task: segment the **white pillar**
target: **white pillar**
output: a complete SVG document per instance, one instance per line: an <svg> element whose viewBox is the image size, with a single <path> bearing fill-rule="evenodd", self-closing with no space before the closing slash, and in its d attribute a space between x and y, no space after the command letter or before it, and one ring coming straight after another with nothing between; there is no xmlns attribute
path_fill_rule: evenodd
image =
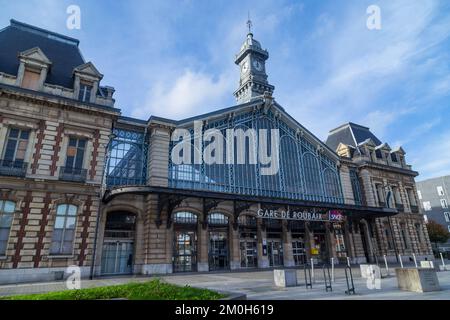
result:
<svg viewBox="0 0 450 320"><path fill-rule="evenodd" d="M383 255L385 264L386 272L387 272L387 276L389 276L389 269L387 260L386 255Z"/></svg>
<svg viewBox="0 0 450 320"><path fill-rule="evenodd" d="M332 256L331 261L331 281L334 282L335 282L334 267L334 259Z"/></svg>

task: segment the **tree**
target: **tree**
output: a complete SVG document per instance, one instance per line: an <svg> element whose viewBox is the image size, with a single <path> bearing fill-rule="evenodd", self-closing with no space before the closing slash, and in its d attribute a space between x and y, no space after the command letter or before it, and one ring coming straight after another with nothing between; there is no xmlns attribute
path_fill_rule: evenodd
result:
<svg viewBox="0 0 450 320"><path fill-rule="evenodd" d="M437 249L437 243L443 243L447 242L450 237L450 233L440 224L432 220L431 220L426 224L430 240L433 243L435 243Z"/></svg>

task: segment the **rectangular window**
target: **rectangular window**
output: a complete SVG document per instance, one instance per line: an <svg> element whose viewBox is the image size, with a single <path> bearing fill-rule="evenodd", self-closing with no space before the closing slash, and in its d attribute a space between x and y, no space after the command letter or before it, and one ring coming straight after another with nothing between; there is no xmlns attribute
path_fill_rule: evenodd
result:
<svg viewBox="0 0 450 320"><path fill-rule="evenodd" d="M430 201L424 201L423 203L423 207L425 211L430 211L432 209Z"/></svg>
<svg viewBox="0 0 450 320"><path fill-rule="evenodd" d="M450 225L448 225L448 232L450 232Z"/></svg>
<svg viewBox="0 0 450 320"><path fill-rule="evenodd" d="M6 253L7 244L12 223L15 209L15 203L11 201L0 200L0 256L4 256Z"/></svg>
<svg viewBox="0 0 450 320"><path fill-rule="evenodd" d="M381 150L377 149L375 152L377 160L378 159L382 159L383 158Z"/></svg>
<svg viewBox="0 0 450 320"><path fill-rule="evenodd" d="M70 136L67 151L66 163L65 164L66 169L82 169L83 167L83 163L86 145L87 140L86 139L71 137Z"/></svg>
<svg viewBox="0 0 450 320"><path fill-rule="evenodd" d="M393 185L392 190L393 199L395 204L402 204L400 192L398 187L394 187Z"/></svg>
<svg viewBox="0 0 450 320"><path fill-rule="evenodd" d="M446 222L450 222L450 212L444 212L444 217Z"/></svg>
<svg viewBox="0 0 450 320"><path fill-rule="evenodd" d="M92 86L87 84L81 83L80 82L80 86L78 100L82 102L89 102L90 100L91 93L92 89Z"/></svg>
<svg viewBox="0 0 450 320"><path fill-rule="evenodd" d="M71 255L73 250L73 242L75 233L75 229L77 209L75 205L66 204L58 205L56 215L50 251L50 254L57 255Z"/></svg>
<svg viewBox="0 0 450 320"><path fill-rule="evenodd" d="M384 191L382 186L380 185L376 185L377 197L378 201L380 204L384 204L385 199L384 195Z"/></svg>
<svg viewBox="0 0 450 320"><path fill-rule="evenodd" d="M391 155L391 158L392 162L398 162L397 155L394 153L389 154Z"/></svg>
<svg viewBox="0 0 450 320"><path fill-rule="evenodd" d="M360 185L359 180L357 173L355 169L351 168L350 171L350 176L352 188L353 193L355 201L355 204L360 205L362 204L362 193Z"/></svg>
<svg viewBox="0 0 450 320"><path fill-rule="evenodd" d="M421 227L421 225L419 224L415 224L415 228L418 241L421 242L422 242Z"/></svg>
<svg viewBox="0 0 450 320"><path fill-rule="evenodd" d="M439 196L444 196L444 194L445 196L444 191L442 186L437 186L437 192Z"/></svg>
<svg viewBox="0 0 450 320"><path fill-rule="evenodd" d="M16 162L21 163L24 161L29 137L29 130L24 130L16 128L10 128L9 131L4 148L3 159L5 162L12 163Z"/></svg>
<svg viewBox="0 0 450 320"><path fill-rule="evenodd" d="M383 227L388 247L388 250L390 250L394 249L394 245L392 236L389 223L385 221Z"/></svg>
<svg viewBox="0 0 450 320"><path fill-rule="evenodd" d="M405 224L401 223L400 226L400 231L403 243L405 249L408 249L409 247L409 239L407 237L406 232L406 228Z"/></svg>
<svg viewBox="0 0 450 320"><path fill-rule="evenodd" d="M415 198L413 189L409 188L405 190L408 197L408 200L411 206L417 206L416 198ZM420 191L417 191L418 195L420 195ZM419 199L421 199L420 197Z"/></svg>
<svg viewBox="0 0 450 320"><path fill-rule="evenodd" d="M443 209L448 208L447 202L446 199L440 199L441 205Z"/></svg>
<svg viewBox="0 0 450 320"><path fill-rule="evenodd" d="M40 73L35 71L27 70L25 70L22 82L22 87L28 89L34 90L38 90L39 89L39 85Z"/></svg>

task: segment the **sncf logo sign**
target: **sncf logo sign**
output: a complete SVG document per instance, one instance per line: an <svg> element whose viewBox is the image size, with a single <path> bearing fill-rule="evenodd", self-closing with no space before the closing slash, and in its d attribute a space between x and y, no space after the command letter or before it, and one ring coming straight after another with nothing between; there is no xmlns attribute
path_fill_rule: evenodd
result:
<svg viewBox="0 0 450 320"><path fill-rule="evenodd" d="M330 210L329 213L329 217L330 221L342 221L344 220L344 216L341 210Z"/></svg>

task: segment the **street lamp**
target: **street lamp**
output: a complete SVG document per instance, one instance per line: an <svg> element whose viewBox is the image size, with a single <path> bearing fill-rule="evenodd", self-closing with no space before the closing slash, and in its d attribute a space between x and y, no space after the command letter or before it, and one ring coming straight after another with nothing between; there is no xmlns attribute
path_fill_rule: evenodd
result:
<svg viewBox="0 0 450 320"><path fill-rule="evenodd" d="M94 241L93 252L90 270L90 276L89 278L91 281L94 277L94 269L96 257L96 253L98 233L100 220L100 216L102 209L103 205L103 201L104 195L106 191L106 179L107 173L109 166L109 162L111 151L110 147L112 143L117 136L117 135L112 132L112 133L108 135L108 142L105 147L105 156L104 167L102 175L101 182L99 197L100 201L98 207L95 232Z"/></svg>

